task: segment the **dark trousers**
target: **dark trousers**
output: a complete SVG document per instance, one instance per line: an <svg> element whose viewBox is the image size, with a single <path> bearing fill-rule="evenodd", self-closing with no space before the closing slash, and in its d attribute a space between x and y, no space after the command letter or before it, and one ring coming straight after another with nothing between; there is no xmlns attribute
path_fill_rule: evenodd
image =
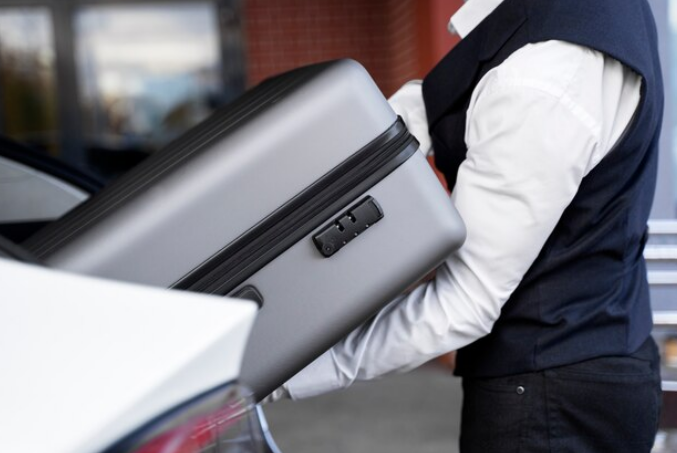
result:
<svg viewBox="0 0 677 453"><path fill-rule="evenodd" d="M657 429L661 404L660 373L659 355L653 339L649 339L638 352L628 357L605 357L535 373L498 378L483 379L463 378L464 397L461 426L460 451L466 453L650 453Z"/></svg>

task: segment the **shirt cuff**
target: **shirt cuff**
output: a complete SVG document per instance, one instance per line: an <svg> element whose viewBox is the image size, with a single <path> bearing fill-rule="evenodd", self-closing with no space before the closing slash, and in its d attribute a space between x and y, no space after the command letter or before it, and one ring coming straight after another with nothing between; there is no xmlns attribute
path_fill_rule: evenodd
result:
<svg viewBox="0 0 677 453"><path fill-rule="evenodd" d="M293 400L297 400L311 397L330 392L342 388L336 372L336 368L330 351L327 351L313 362L290 379L284 385Z"/></svg>

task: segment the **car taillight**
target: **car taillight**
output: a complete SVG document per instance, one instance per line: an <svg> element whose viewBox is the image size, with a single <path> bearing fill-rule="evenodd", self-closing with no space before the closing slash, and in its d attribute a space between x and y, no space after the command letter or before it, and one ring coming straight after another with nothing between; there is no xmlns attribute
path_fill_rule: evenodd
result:
<svg viewBox="0 0 677 453"><path fill-rule="evenodd" d="M232 386L201 398L196 401L176 409L148 425L110 449L105 453L263 453L263 442L258 428L257 415L253 401L240 387Z"/></svg>

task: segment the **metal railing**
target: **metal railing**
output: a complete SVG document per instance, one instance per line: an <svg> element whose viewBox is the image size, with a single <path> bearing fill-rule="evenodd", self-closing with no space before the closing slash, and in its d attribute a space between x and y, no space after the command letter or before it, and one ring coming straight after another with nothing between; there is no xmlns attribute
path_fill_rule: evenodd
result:
<svg viewBox="0 0 677 453"><path fill-rule="evenodd" d="M654 330L674 330L677 335L677 221L664 220L660 221L650 221L649 226L650 236L644 254L648 269L648 280L652 290L675 288L675 294L674 307L663 307L653 312ZM663 390L667 392L677 392L677 377L675 378L665 378L662 383Z"/></svg>

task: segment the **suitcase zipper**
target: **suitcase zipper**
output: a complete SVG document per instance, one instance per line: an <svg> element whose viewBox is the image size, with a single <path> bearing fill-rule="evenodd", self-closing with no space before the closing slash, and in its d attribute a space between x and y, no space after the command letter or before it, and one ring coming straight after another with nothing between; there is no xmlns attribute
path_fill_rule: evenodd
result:
<svg viewBox="0 0 677 453"><path fill-rule="evenodd" d="M188 275L173 285L174 288L212 294L227 295L255 273L303 238L333 218L339 211L362 195L412 156L419 147L416 141L399 118L389 129L269 216L195 269Z"/></svg>

